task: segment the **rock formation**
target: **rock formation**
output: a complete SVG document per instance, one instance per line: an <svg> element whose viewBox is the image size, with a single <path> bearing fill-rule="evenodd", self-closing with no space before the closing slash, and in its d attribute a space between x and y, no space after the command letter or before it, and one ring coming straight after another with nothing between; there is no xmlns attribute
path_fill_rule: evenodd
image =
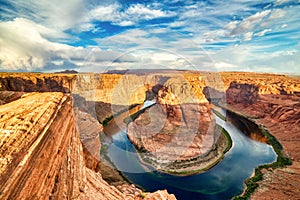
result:
<svg viewBox="0 0 300 200"><path fill-rule="evenodd" d="M259 182L259 189L252 195L252 199L297 199L300 195L300 167L299 139L300 127L300 78L284 76L285 75L244 73L222 73L225 84L230 82L226 94L227 103L223 104L226 108L255 120L257 124L261 124L273 135L279 140L283 147L284 153L288 155L293 161L292 165L285 168L278 168L274 170L263 170L263 180Z"/></svg>
<svg viewBox="0 0 300 200"><path fill-rule="evenodd" d="M0 73L0 91L6 91L29 92L68 92L72 91L73 87L73 82L76 75L70 74L41 74L37 73L33 74L27 73Z"/></svg>
<svg viewBox="0 0 300 200"><path fill-rule="evenodd" d="M158 191L154 193L144 193L139 189L132 185L125 185L117 188L110 185L102 179L101 174L97 173L99 166L96 157L98 156L100 148L99 138L96 133L101 130L100 124L89 124L92 118L86 114L79 112L77 114L77 121L81 128L87 132L79 134L73 115L72 100L71 96L63 93L46 93L29 93L24 95L18 100L0 106L0 147L1 164L0 167L0 199L7 199L105 199L109 200L114 199L140 199L145 196L145 199L175 199L174 195L170 195L165 191Z"/></svg>
<svg viewBox="0 0 300 200"><path fill-rule="evenodd" d="M21 92L7 91L0 91L0 105L8 103L16 100L20 98L21 98L21 97L24 93L25 92Z"/></svg>
<svg viewBox="0 0 300 200"><path fill-rule="evenodd" d="M293 164L285 168L263 170L263 180L259 182L259 187L252 197L254 199L297 199L300 195L300 153L299 145L300 121L300 78L282 75L232 72L217 73L204 73L179 71L165 72L153 72L149 75L145 73L136 74L124 72L123 75L114 73L101 75L93 74L54 74L0 73L0 158L0 199L24 199L28 198L43 199L87 199L91 198L102 199L143 199L175 199L174 195L170 195L165 191L160 191L153 193L143 193L140 189L128 184L115 187L108 184L101 175L101 164L98 159L100 144L97 135L102 130L102 126L97 121L102 122L110 116L131 105L142 102L146 99L157 98L157 105L147 110L128 127L139 131L139 125L151 127L151 123L146 116L162 118L161 124L152 127L152 132L145 130L146 137L153 135L153 130L163 131L153 138L151 146L144 137L142 143L138 137L132 136L131 140L136 144L146 148L148 152L160 149L169 156L175 152L165 151L160 147L169 144L184 147L186 154L178 153L174 158L181 160L193 157L203 151L203 133L209 129L208 122L214 126L212 117L209 111L209 105L204 96L211 101L216 101L227 108L248 117L267 128L282 144L284 152L293 160ZM203 129L198 131L188 145L184 145L183 139L175 137L165 132L188 130L201 122ZM184 97L193 94L197 102L197 107L193 107ZM184 77L184 81L174 78L179 74ZM177 82L183 83L179 88ZM192 117L196 112L198 117ZM67 94L72 91L72 96ZM76 108L72 108L73 102ZM213 143L209 142L208 147Z"/></svg>
<svg viewBox="0 0 300 200"><path fill-rule="evenodd" d="M172 77L166 81L162 87L157 92L157 104L148 109L132 122L128 125L127 134L130 140L138 149L142 150L141 156L143 160L153 165L159 170L171 173L182 173L186 172L186 174L194 173L210 166L222 156L222 151L226 146L226 142L222 142L223 145L215 145L221 143L219 140L220 133L216 126L214 115L210 112L210 105L203 94L200 95L195 92L195 89L185 77L177 76L179 77Z"/></svg>

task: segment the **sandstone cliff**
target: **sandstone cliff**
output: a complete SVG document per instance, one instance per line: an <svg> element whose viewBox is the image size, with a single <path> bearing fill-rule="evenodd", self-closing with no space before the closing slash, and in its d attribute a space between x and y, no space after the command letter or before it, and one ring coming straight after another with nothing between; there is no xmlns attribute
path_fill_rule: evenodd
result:
<svg viewBox="0 0 300 200"><path fill-rule="evenodd" d="M97 158L100 142L95 140L97 134L102 128L99 124L95 127L86 122L97 119L101 122L115 112L123 109L124 104L140 103L147 98L152 98L156 95L160 95L167 104L160 103L162 111L168 107L172 123L183 121L183 115L192 109L189 108L182 112L185 108L172 104L173 98L169 91L182 90L185 94L192 93L199 99L203 98L203 91L207 85L209 90L205 95L211 100L223 100L227 108L251 118L259 124L264 125L281 143L285 152L293 161L293 165L286 168L263 171L264 180L259 182L260 186L253 196L254 199L277 199L297 199L300 195L299 186L300 175L299 122L300 82L299 78L294 78L283 75L229 72L220 73L221 77L213 73L201 73L183 72L187 85L191 85L192 89L173 87L170 80L168 87L162 87L170 78L174 77L174 73L139 74L128 74L121 76L117 74L97 75L86 74L72 75L59 74L55 75L47 74L4 73L0 74L0 105L0 120L1 154L0 199L28 197L35 198L51 198L55 199L68 198L91 198L96 196L101 199L113 199L138 198L139 189L127 186L116 188L109 185L102 179L101 174L96 172L100 169ZM77 120L75 124L71 109L71 97L60 93L33 93L21 98L24 93L30 91L48 92L53 91L68 92L73 91L73 98L83 109L79 109L75 112ZM78 122L85 129L91 129L91 135L79 134L75 126ZM158 198L162 193L165 199L172 198L164 192L153 193ZM128 94L125 99L121 99L122 95L118 95L121 87L121 94ZM133 87L135 92L129 92ZM113 91L116 96L112 98ZM204 108L203 114L207 113Z"/></svg>
<svg viewBox="0 0 300 200"><path fill-rule="evenodd" d="M72 91L75 75L69 74L49 74L29 73L0 73L0 91L6 91L29 92L68 92Z"/></svg>
<svg viewBox="0 0 300 200"><path fill-rule="evenodd" d="M252 199L297 199L300 195L300 153L299 144L300 122L300 79L295 78L282 75L258 74L244 73L223 73L225 83L230 81L226 94L226 101L221 104L229 109L248 117L267 128L280 142L283 147L284 153L288 155L293 161L292 165L285 168L278 168L274 170L263 170L263 180L259 182L259 187L252 197Z"/></svg>
<svg viewBox="0 0 300 200"><path fill-rule="evenodd" d="M25 92L21 92L7 91L0 91L0 105L8 103L16 100L20 98L21 98L21 97L24 93Z"/></svg>
<svg viewBox="0 0 300 200"><path fill-rule="evenodd" d="M124 186L119 189L111 186L102 179L101 174L96 172L98 168L97 162L93 158L97 156L99 151L85 155L84 147L89 151L99 147L100 143L95 140L95 135L102 127L92 126L86 122L78 122L82 128L87 128L88 134L83 134L79 135L74 121L72 105L72 98L68 95L61 93L47 93L32 93L24 95L20 99L4 105L0 106L0 147L1 164L0 167L0 199L7 199L105 199L109 200L114 199L141 199L141 191L133 186ZM159 191L152 194L144 193L145 199L175 199L174 195L170 195L165 191ZM82 113L76 113L80 115L76 120L83 121L89 121L89 117Z"/></svg>
<svg viewBox="0 0 300 200"><path fill-rule="evenodd" d="M142 151L141 158L145 161L151 164L159 170L171 173L179 173L186 174L195 173L200 171L218 160L223 156L222 151L226 146L226 141L221 143L219 140L220 133L216 126L215 118L210 109L210 105L202 92L199 94L199 89L205 86L200 77L193 79L194 77L189 78L181 75L175 76L175 75L167 80L158 90L156 94L156 105L149 108L136 119L128 125L127 134L132 143ZM217 141L219 145L216 145Z"/></svg>

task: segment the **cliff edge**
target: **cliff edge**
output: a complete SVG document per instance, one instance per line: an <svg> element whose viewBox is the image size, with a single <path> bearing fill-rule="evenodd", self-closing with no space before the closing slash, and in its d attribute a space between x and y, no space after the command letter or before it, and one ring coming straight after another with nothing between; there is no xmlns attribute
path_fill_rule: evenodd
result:
<svg viewBox="0 0 300 200"><path fill-rule="evenodd" d="M165 191L158 191L154 193L144 193L133 185L125 185L119 188L119 189L110 185L102 179L101 174L97 172L97 162L86 162L92 155L85 155L84 148L90 148L82 144L96 144L87 142L89 138L93 138L95 131L100 130L100 127L91 127L93 135L79 135L74 119L71 96L58 92L52 93L47 92L43 93L29 93L24 95L19 99L0 106L0 156L1 160L0 171L0 199L101 199L106 200L141 199L143 195L146 199L175 199L174 195L170 195ZM88 118L82 114L79 120ZM100 147L101 143L95 143Z"/></svg>
<svg viewBox="0 0 300 200"><path fill-rule="evenodd" d="M292 165L281 168L274 169L270 168L262 171L263 176L262 180L258 181L259 186L250 199L298 199L300 195L300 148L299 144L300 132L300 79L283 75L246 73L228 73L222 73L224 81L228 86L226 93L226 97L221 104L228 109L247 117L256 122L255 123L264 127L274 136L275 136L282 146L282 152L292 159Z"/></svg>

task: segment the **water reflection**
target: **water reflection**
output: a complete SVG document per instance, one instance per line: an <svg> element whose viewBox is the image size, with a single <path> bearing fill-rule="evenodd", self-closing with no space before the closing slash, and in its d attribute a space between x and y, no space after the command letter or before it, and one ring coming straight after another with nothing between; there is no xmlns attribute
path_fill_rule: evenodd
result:
<svg viewBox="0 0 300 200"><path fill-rule="evenodd" d="M126 123L124 123L124 120L128 117L139 111L152 105L156 103L155 102L154 100L152 101L145 101L144 104L140 104L135 106L116 116L111 120L110 120L104 128L103 132L104 132L107 137L108 135L108 137L118 133L119 132L126 129Z"/></svg>
<svg viewBox="0 0 300 200"><path fill-rule="evenodd" d="M112 136L113 143L108 147L108 156L118 169L131 181L135 184L144 188L148 191L154 191L160 189L166 189L171 193L175 194L178 199L188 199L192 200L205 199L229 199L236 195L240 194L243 190L244 186L243 182L252 174L255 167L262 164L274 162L276 159L276 155L271 146L258 141L263 141L257 135L253 134L249 137L232 124L222 120L216 116L216 122L224 128L231 136L233 143L231 150L227 153L222 161L212 168L204 173L182 177L175 176L154 171L148 166L140 162L138 155L134 147L127 138L126 129L121 130ZM110 129L114 127L112 125Z"/></svg>

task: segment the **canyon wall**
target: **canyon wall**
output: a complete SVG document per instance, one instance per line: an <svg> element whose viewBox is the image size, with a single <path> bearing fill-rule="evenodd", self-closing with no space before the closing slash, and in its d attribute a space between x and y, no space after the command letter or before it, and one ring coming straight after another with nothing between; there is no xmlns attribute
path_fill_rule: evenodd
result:
<svg viewBox="0 0 300 200"><path fill-rule="evenodd" d="M220 133L216 128L216 123L215 118L210 109L210 105L201 90L206 85L201 81L201 77L189 77L181 75L174 75L167 80L156 92L156 104L147 109L132 122L128 124L127 133L129 139L136 147L142 151L140 155L144 161L151 164L158 169L170 173L180 173L188 175L193 172L200 171L208 166L212 164L212 160L217 161L222 154L214 154L213 158L208 156L213 150L218 140Z"/></svg>
<svg viewBox="0 0 300 200"><path fill-rule="evenodd" d="M300 78L281 75L260 74L248 73L223 73L224 83L229 85L226 94L226 98L220 104L230 110L252 119L258 124L263 126L273 135L279 140L283 147L283 153L292 159L292 165L284 168L271 169L263 171L263 180L258 182L259 186L255 193L251 197L251 199L297 199L300 195L300 148L299 144L300 132Z"/></svg>
<svg viewBox="0 0 300 200"><path fill-rule="evenodd" d="M69 74L51 74L31 73L0 73L0 91L6 91L29 92L63 92L67 93L72 92L75 75Z"/></svg>
<svg viewBox="0 0 300 200"><path fill-rule="evenodd" d="M196 72L192 73L187 71L173 71L163 73L158 71L150 74L145 73L135 74L131 73L125 74L95 74L91 73L81 74L53 74L31 73L0 73L0 91L31 92L60 92L77 94L85 99L85 101L102 102L117 105L130 105L142 103L146 98L147 92L157 93L160 88L168 79L172 78L171 83L177 80L183 84L182 80L184 80L184 85L179 89L183 92L182 97L185 97L193 95L197 100L207 102L202 92L203 88L206 86L217 88L222 91L222 81L220 77L217 73L202 73ZM189 88L188 95L184 94ZM195 103L195 99L189 99Z"/></svg>
<svg viewBox="0 0 300 200"><path fill-rule="evenodd" d="M80 136L75 126L74 120L71 114L72 101L70 96L60 93L35 93L22 95L26 92L49 92L57 91L66 93L73 92L73 100L84 110L78 109L75 113L82 123L82 127L87 129L91 126L82 121L92 121L97 118L102 121L113 113L121 110L131 104L140 103L154 95L160 96L161 105L163 109L169 109L170 117L174 123L183 119L182 108L175 105L176 98L164 90L182 92L186 94L192 94L204 104L206 100L202 91L208 85L207 93L211 99L223 99L219 103L227 108L251 118L268 129L282 144L284 152L294 161L290 167L268 170L263 173L264 178L253 197L255 199L260 199L263 195L266 199L277 198L286 199L299 197L300 163L299 145L300 121L300 82L299 78L281 75L249 73L237 73L225 72L218 75L207 73L203 73L200 78L199 73L182 72L186 82L192 89L184 87L176 88L172 86L170 78L174 77L174 73L167 73L147 75L128 74L124 76L117 74L96 75L92 74L69 75L51 74L1 73L0 78L0 107L1 148L1 174L0 181L1 199L28 197L54 198L73 197L87 198L96 196L101 199L124 199L124 192L119 188L112 187L103 180L99 172L99 163L93 158L98 156L99 141L93 140L83 134ZM100 123L98 128L91 125L93 139L101 128ZM130 198L139 198L134 194L137 189L131 188ZM191 109L186 109L185 114ZM83 140L86 145L82 146ZM113 92L115 96L111 96Z"/></svg>
<svg viewBox="0 0 300 200"><path fill-rule="evenodd" d="M174 195L170 195L165 191L158 191L154 193L142 193L142 191L132 185L125 185L117 188L110 185L102 179L101 174L97 172L99 168L96 158L99 154L100 148L98 133L101 129L100 123L93 123L92 119L86 114L75 111L77 116L77 123L74 122L72 103L72 98L69 94L44 92L46 93L29 93L24 95L19 99L0 106L0 147L1 164L0 167L0 199L101 199L105 200L120 199L141 199L143 195L147 199L175 199ZM81 134L78 133L78 126L76 129L76 124L81 127ZM86 154L85 147L89 152L91 154ZM97 152L89 150L97 148Z"/></svg>

